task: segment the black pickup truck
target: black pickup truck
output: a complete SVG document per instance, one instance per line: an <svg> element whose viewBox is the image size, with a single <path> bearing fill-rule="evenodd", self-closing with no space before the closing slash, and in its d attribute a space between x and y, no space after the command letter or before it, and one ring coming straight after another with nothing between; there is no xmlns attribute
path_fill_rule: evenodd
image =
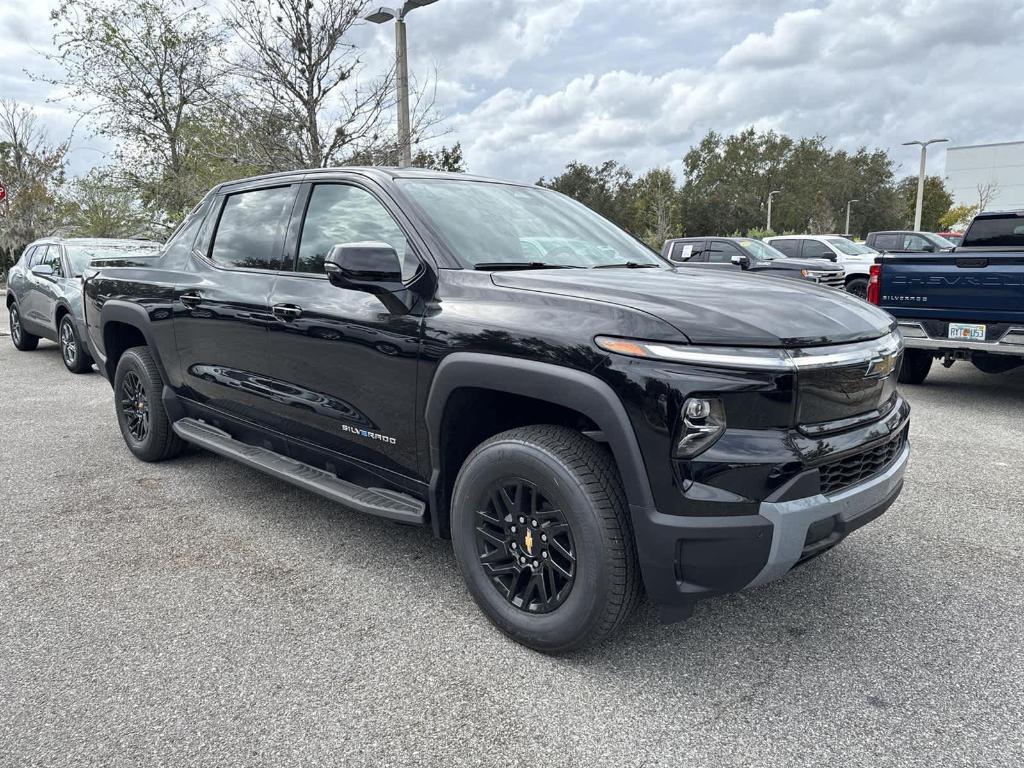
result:
<svg viewBox="0 0 1024 768"><path fill-rule="evenodd" d="M87 324L98 364L113 385L117 419L128 448L143 461L175 457L187 440L362 511L452 537L457 562L472 596L495 626L528 646L555 654L602 639L622 623L644 589L667 621L687 617L697 599L764 583L828 549L888 508L900 492L908 453L908 407L895 388L903 348L891 317L855 297L800 281L774 281L743 274L675 268L613 225L570 199L543 188L425 171L348 168L276 175L220 185L198 205L151 265L95 264L85 282Z"/></svg>
<svg viewBox="0 0 1024 768"><path fill-rule="evenodd" d="M936 357L948 367L958 360L967 360L984 373L1002 373L1024 364L1024 211L1008 212L985 212L976 216L963 237L962 244L949 252L884 254L871 269L867 299L885 309L896 318L907 348L900 381L918 385L925 380Z"/></svg>

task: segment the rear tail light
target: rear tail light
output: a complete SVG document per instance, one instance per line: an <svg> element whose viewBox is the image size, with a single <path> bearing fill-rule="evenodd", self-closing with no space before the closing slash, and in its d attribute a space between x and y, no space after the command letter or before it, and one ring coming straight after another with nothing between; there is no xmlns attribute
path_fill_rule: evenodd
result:
<svg viewBox="0 0 1024 768"><path fill-rule="evenodd" d="M879 300L880 290L880 277L882 268L882 264L872 264L869 269L869 278L866 298L868 302L877 305L881 302Z"/></svg>

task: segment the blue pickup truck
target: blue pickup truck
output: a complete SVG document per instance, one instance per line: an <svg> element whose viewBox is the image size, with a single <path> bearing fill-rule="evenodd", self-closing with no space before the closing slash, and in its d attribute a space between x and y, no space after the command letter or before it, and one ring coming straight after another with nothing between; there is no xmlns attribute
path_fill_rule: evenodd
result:
<svg viewBox="0 0 1024 768"><path fill-rule="evenodd" d="M895 316L906 347L900 382L922 384L937 357L948 367L958 360L967 360L985 373L1000 373L1024 364L1024 211L980 213L968 228L961 245L947 253L883 254L871 268L867 299Z"/></svg>

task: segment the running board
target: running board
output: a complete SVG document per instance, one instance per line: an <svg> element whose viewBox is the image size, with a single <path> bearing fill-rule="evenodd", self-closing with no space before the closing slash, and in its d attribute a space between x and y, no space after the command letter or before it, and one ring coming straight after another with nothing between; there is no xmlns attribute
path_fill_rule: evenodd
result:
<svg viewBox="0 0 1024 768"><path fill-rule="evenodd" d="M404 523L423 525L426 521L425 504L405 494L380 488L366 488L343 480L331 473L301 462L267 449L237 441L224 431L196 419L184 418L173 423L173 429L182 439L215 453L237 461L361 512Z"/></svg>

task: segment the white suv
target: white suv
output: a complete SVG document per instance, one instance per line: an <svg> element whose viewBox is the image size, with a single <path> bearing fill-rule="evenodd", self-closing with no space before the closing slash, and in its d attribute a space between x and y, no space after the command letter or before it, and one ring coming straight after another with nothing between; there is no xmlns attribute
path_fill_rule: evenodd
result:
<svg viewBox="0 0 1024 768"><path fill-rule="evenodd" d="M855 243L844 237L837 235L788 235L764 238L764 241L791 258L809 258L826 259L842 265L845 270L845 290L862 298L866 298L870 267L879 253L866 245Z"/></svg>

